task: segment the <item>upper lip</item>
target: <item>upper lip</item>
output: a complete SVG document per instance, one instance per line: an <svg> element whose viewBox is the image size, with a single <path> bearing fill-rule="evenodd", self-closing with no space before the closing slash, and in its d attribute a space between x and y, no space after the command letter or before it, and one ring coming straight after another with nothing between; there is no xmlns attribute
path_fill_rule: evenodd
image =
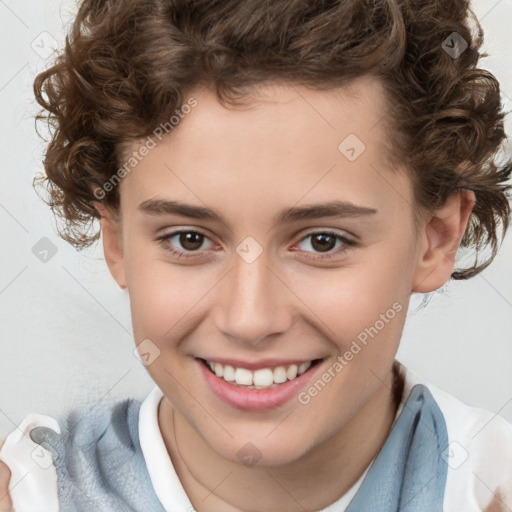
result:
<svg viewBox="0 0 512 512"><path fill-rule="evenodd" d="M280 366L288 367L294 364L298 366L303 363L306 363L310 361L314 361L321 358L301 359L268 359L256 361L245 361L240 359L236 359L213 357L211 358L210 357L199 358L214 363L219 363L223 365L229 365L235 368L244 368L250 370L256 370L266 368L274 368Z"/></svg>

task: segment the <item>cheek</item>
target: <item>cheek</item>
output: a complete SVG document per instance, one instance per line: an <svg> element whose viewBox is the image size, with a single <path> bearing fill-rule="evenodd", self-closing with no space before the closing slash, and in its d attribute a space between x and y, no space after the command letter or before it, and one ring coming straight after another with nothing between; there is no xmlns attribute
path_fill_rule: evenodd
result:
<svg viewBox="0 0 512 512"><path fill-rule="evenodd" d="M321 378L329 383L319 392L311 388L302 395L300 403L310 404L318 418L322 417L324 422L338 428L373 395L387 375L397 352L406 318L409 300L407 281L408 277L405 258L380 258L372 264L365 263L334 272L324 278L309 279L307 274L301 282L300 297L307 297L306 305L314 314L310 317L330 345L334 357ZM338 407L341 396L345 407Z"/></svg>
<svg viewBox="0 0 512 512"><path fill-rule="evenodd" d="M364 333L375 324L379 331L385 331L387 336L400 331L403 319L399 320L397 313L407 308L410 286L405 257L393 257L388 254L387 258L378 257L372 261L358 262L343 268L301 273L301 280L294 283L294 292L302 299L312 313L311 319L324 332L327 339L342 341L336 343L342 351L348 344L359 336L364 339ZM385 254L386 249L382 248L378 253Z"/></svg>
<svg viewBox="0 0 512 512"><path fill-rule="evenodd" d="M410 290L411 258L410 250L402 240L402 246L395 240L369 248L361 258L356 255L344 267L328 269L308 267L298 272L295 265L281 269L283 279L298 298L295 306L324 334L326 339L334 341L341 353L347 350L354 339L365 339L365 333L374 326L379 329L379 334L386 338L401 331L403 321L394 318L398 308L406 311ZM204 296L210 291L215 294L215 287L222 275L212 271L211 267L177 266L165 260L165 255L153 248L144 248L139 244L127 244L129 255L126 264L133 327L137 342L147 337L162 345L174 339L182 339L190 326L200 324L200 316L206 314L205 303L213 299ZM382 314L385 324L382 329Z"/></svg>
<svg viewBox="0 0 512 512"><path fill-rule="evenodd" d="M162 256L135 249L131 254L127 265L128 287L133 328L136 341L146 338L153 340L161 348L174 340L179 340L185 337L190 326L200 322L201 306L204 302L206 293L215 285L216 281L210 272L198 270L198 267L191 267L173 265Z"/></svg>
<svg viewBox="0 0 512 512"><path fill-rule="evenodd" d="M167 330L171 329L177 317L185 315L184 292L183 285L176 277L177 273L172 273L172 267L156 259L154 254L136 244L129 244L127 248L126 269L132 321L136 342L141 338L149 338L158 342Z"/></svg>

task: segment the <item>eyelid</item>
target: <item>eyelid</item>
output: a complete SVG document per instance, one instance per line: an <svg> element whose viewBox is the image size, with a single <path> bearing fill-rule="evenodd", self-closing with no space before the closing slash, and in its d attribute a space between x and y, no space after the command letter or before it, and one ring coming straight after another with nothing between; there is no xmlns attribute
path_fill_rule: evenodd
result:
<svg viewBox="0 0 512 512"><path fill-rule="evenodd" d="M359 246L358 242L349 237L344 235L333 229L329 228L321 229L323 228L315 228L311 231L308 231L301 235L300 239L291 247L294 247L308 238L318 234L322 234L334 237L336 241L340 241L342 245L336 249L333 249L324 253L320 252L302 251L305 258L321 263L325 263L334 260L339 260L345 256L345 254ZM300 251L300 249L292 249L295 251Z"/></svg>
<svg viewBox="0 0 512 512"><path fill-rule="evenodd" d="M324 234L329 234L343 238L349 242L353 243L357 243L357 238L344 230L339 230L335 228L326 228L318 227L316 228L309 228L306 230L301 232L299 241L302 241L305 237L319 233Z"/></svg>
<svg viewBox="0 0 512 512"><path fill-rule="evenodd" d="M157 238L158 243L163 249L166 252L173 257L180 260L185 261L189 260L193 263L195 259L201 258L205 261L213 261L215 255L205 250L198 251L196 252L192 251L190 252L173 248L172 244L168 241L175 236L181 234L181 232L173 232L168 234L163 235ZM185 232L189 232L192 230L185 230Z"/></svg>
<svg viewBox="0 0 512 512"><path fill-rule="evenodd" d="M169 242L169 240L183 233L194 233L202 236L211 243L218 248L219 244L213 241L209 235L199 228L193 227L181 226L181 227L173 229L160 235L155 240L163 243ZM203 252L204 250L199 251L191 251L190 254ZM185 250L181 252L186 252Z"/></svg>
<svg viewBox="0 0 512 512"><path fill-rule="evenodd" d="M328 234L345 239L347 242L356 244L357 238L345 231L339 232L333 228L326 228L318 227L316 228L309 228L306 230L299 231L293 238L299 237L296 243L302 241L307 237L319 233ZM209 234L205 233L201 228L185 226L181 226L157 236L157 240L167 239L167 240L179 234L193 232L201 235L208 239L214 243Z"/></svg>

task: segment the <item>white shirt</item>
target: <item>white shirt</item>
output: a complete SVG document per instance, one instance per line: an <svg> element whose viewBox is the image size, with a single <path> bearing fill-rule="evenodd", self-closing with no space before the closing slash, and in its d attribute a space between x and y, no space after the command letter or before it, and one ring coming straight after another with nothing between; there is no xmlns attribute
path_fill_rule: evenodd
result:
<svg viewBox="0 0 512 512"><path fill-rule="evenodd" d="M158 405L164 394L156 385L153 390L141 405L139 420L139 435L141 446L155 492L165 510L169 512L193 512L193 507L180 482L167 451L158 425L157 416ZM359 488L370 466L370 464L359 479L342 498L335 503L322 510L322 512L340 512L344 511Z"/></svg>

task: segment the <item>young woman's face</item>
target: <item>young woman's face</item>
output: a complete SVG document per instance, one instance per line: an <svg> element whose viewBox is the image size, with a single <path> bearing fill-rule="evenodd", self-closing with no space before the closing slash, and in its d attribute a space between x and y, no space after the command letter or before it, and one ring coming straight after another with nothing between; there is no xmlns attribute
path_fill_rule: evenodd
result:
<svg viewBox="0 0 512 512"><path fill-rule="evenodd" d="M177 412L215 452L234 462L252 453L270 465L295 460L348 425L364 409L390 397L390 371L398 346L416 276L417 241L412 232L412 186L406 174L385 167L386 106L379 82L366 78L356 81L349 96L344 89L324 93L291 86L260 87L257 101L248 109L226 109L205 89L191 94L197 103L174 130L151 148L121 184L123 271L130 296L135 342L141 345L149 372ZM205 361L218 362L224 377L215 376L207 367ZM248 389L250 378L265 388L273 378L279 382L270 389ZM298 378L293 378L302 363L315 362ZM235 369L240 387L228 382Z"/></svg>

